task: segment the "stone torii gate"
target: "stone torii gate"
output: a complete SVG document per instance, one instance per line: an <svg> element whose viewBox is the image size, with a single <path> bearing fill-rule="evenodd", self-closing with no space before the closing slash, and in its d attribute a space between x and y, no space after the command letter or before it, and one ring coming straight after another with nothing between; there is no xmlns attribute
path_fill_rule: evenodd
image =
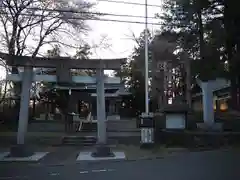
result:
<svg viewBox="0 0 240 180"><path fill-rule="evenodd" d="M33 80L42 80L52 79L53 82L55 78L59 84L68 85L76 82L76 78L72 77L70 70L73 69L94 69L98 71L96 77L88 77L88 80L84 79L83 78L83 82L93 83L97 85L97 109L98 131L98 143L99 147L103 147L106 145L106 126L105 122L106 118L105 105L104 82L108 82L112 79L104 79L104 70L116 70L120 69L120 64L125 59L90 59L86 60L72 59L68 57L46 58L37 57L33 58L28 56L17 56L1 53L0 52L0 57L6 60L7 65L14 67L24 67L24 71L21 76L15 74L8 78L10 80L19 79L16 81L22 80L21 98L19 118L18 125L17 142L17 146L11 149L12 155L19 156L29 156L29 153L27 149L24 144L25 135L27 131L28 119L28 111L29 107L30 93L31 85ZM57 73L57 77L49 77L46 79L46 76L41 78L41 76L33 77L33 68L56 68ZM99 148L104 149L106 148Z"/></svg>
<svg viewBox="0 0 240 180"><path fill-rule="evenodd" d="M222 129L221 124L215 122L214 117L214 110L213 103L214 99L213 92L218 89L220 89L229 85L229 82L224 79L218 78L214 79L216 80L201 81L200 79L197 79L197 82L199 86L200 86L202 91L203 113L204 127L200 127L200 128L220 130Z"/></svg>

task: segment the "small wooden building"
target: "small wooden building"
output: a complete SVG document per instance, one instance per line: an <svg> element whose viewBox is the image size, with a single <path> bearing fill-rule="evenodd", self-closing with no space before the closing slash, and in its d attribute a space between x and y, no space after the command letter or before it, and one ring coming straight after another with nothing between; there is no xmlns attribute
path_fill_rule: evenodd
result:
<svg viewBox="0 0 240 180"><path fill-rule="evenodd" d="M43 94L41 96L43 100L47 95L46 102L47 106L46 106L48 114L63 114L67 112L72 112L81 116L85 116L84 112L87 108L87 112L91 112L92 118L96 120L97 112L97 102L96 85L87 85L80 84L72 86L67 86L55 85ZM127 96L132 95L124 90L124 85L120 84L106 84L105 87L105 93L106 115L108 120L120 120L120 113L122 106L122 99Z"/></svg>

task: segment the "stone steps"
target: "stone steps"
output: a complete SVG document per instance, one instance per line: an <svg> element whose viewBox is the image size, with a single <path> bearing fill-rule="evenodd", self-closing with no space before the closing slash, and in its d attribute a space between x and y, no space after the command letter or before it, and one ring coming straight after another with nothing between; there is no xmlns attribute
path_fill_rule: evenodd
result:
<svg viewBox="0 0 240 180"><path fill-rule="evenodd" d="M94 146L96 144L97 140L98 139L94 136L85 136L81 137L77 136L67 136L63 137L62 141L62 145L69 145L84 146Z"/></svg>
<svg viewBox="0 0 240 180"><path fill-rule="evenodd" d="M79 146L86 147L95 146L97 143L97 137L95 136L85 136L81 137L77 136L64 136L62 140L62 144L60 145L73 146ZM108 138L108 140L107 144L111 146L113 146L117 144L117 140L116 140L112 138Z"/></svg>

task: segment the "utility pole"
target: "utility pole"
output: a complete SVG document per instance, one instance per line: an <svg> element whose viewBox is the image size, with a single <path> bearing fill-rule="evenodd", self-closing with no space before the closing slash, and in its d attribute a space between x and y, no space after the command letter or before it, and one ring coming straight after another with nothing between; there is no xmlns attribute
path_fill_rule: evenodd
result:
<svg viewBox="0 0 240 180"><path fill-rule="evenodd" d="M148 73L148 6L147 8L148 4L148 2L149 1L145 0L145 112L148 113L149 113L149 93L148 80L149 82Z"/></svg>
<svg viewBox="0 0 240 180"><path fill-rule="evenodd" d="M148 66L149 61L148 47L148 7L147 0L145 0L145 113L142 113L141 118L141 140L142 146L148 145L152 145L154 143L153 136L154 132L153 125L153 113L149 113L149 85L148 87L149 79L148 75L149 71ZM152 125L149 125L150 124Z"/></svg>

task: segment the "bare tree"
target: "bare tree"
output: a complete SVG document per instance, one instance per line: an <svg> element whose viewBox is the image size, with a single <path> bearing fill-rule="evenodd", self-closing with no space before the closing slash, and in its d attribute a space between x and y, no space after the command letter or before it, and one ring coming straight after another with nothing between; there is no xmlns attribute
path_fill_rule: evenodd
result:
<svg viewBox="0 0 240 180"><path fill-rule="evenodd" d="M51 1L53 0L1 0L0 7L0 51L6 52L12 55L19 55L17 56L26 55L36 57L44 46L53 45L59 45L67 47L78 47L73 44L75 43L79 45L82 33L87 33L89 29L86 23L86 20L96 18L91 11L94 4L81 0L77 1L59 0ZM14 91L15 95L19 95L21 85L18 83L14 83ZM11 72L15 74L19 72L18 68L12 66ZM16 103L16 112L18 112L19 104L19 100Z"/></svg>
<svg viewBox="0 0 240 180"><path fill-rule="evenodd" d="M1 85L0 91L1 89L0 96L0 104L2 104L5 100L6 96L9 91L11 91L12 87L10 83L4 79L3 78L0 82L0 87ZM6 75L8 74L10 70L5 61L6 60L0 59L0 67L3 67L5 71ZM11 88L8 88L9 87Z"/></svg>
<svg viewBox="0 0 240 180"><path fill-rule="evenodd" d="M60 44L64 46L74 47L73 42L79 39L79 33L86 33L89 28L86 24L86 20L96 17L90 11L93 6L93 4L82 1L77 1L57 0L53 1L49 0L3 0L0 9L0 24L2 28L0 30L1 48L10 54L15 55L29 55L33 57L37 56L42 47L49 44ZM70 37L73 41L69 41Z"/></svg>

